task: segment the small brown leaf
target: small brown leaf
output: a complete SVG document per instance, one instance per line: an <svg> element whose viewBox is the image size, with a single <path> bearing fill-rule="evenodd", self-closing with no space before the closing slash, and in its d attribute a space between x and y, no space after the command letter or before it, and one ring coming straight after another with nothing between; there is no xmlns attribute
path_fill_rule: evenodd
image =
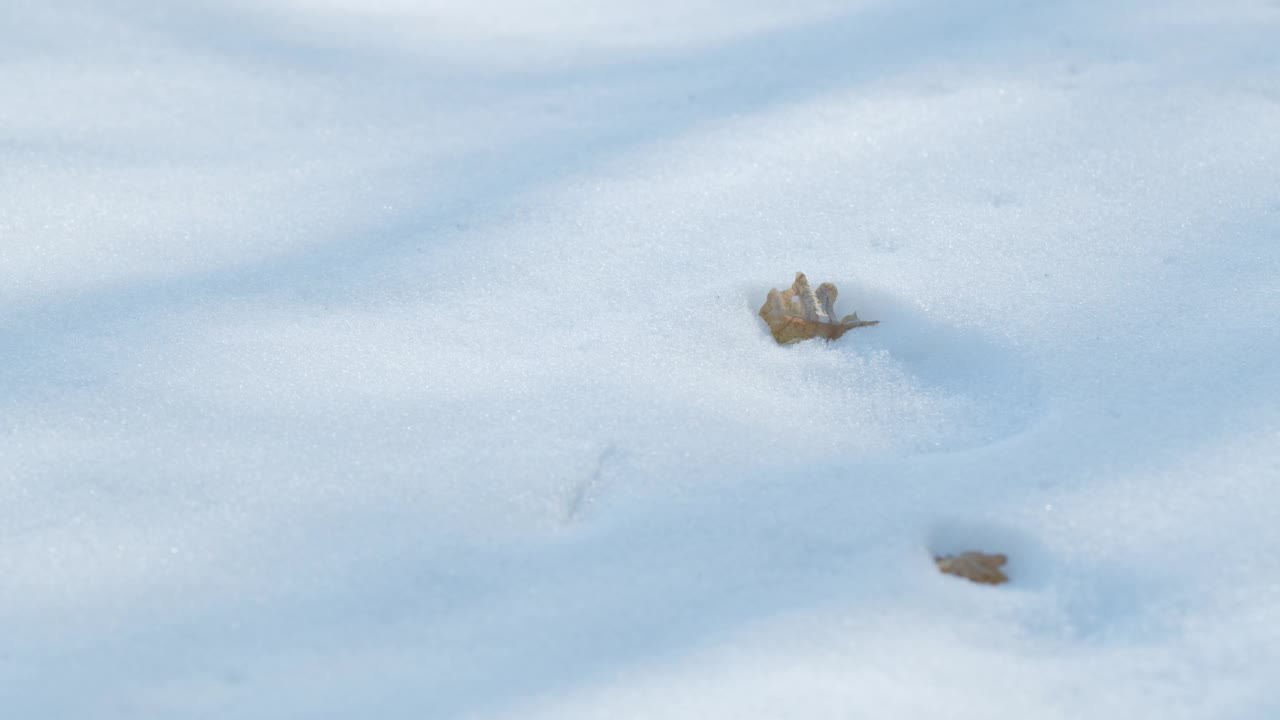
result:
<svg viewBox="0 0 1280 720"><path fill-rule="evenodd" d="M997 585L1007 582L1009 578L999 569L1007 563L1007 557L1002 554L986 554L974 551L969 551L958 555L937 557L935 560L941 572L965 578L978 583Z"/></svg>
<svg viewBox="0 0 1280 720"><path fill-rule="evenodd" d="M817 337L833 340L839 338L850 329L878 324L878 321L862 321L854 314L835 321L834 305L839 291L830 283L824 283L814 292L803 273L798 272L791 288L781 292L772 288L759 314L769 326L773 336L779 344L787 344Z"/></svg>

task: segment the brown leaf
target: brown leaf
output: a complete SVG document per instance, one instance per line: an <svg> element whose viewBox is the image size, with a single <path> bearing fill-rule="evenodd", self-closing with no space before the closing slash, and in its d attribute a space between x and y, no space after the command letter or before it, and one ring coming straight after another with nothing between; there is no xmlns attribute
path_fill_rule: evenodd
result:
<svg viewBox="0 0 1280 720"><path fill-rule="evenodd" d="M1000 554L986 554L974 551L969 551L958 555L937 557L935 560L941 572L965 578L978 583L997 585L1007 582L1009 578L999 569L1007 563L1007 556Z"/></svg>
<svg viewBox="0 0 1280 720"><path fill-rule="evenodd" d="M878 324L878 321L862 321L854 314L835 321L834 305L839 291L830 283L824 283L814 292L803 273L798 272L791 288L781 292L772 288L759 314L769 326L773 336L779 344L787 344L817 337L833 340L839 338L850 329Z"/></svg>

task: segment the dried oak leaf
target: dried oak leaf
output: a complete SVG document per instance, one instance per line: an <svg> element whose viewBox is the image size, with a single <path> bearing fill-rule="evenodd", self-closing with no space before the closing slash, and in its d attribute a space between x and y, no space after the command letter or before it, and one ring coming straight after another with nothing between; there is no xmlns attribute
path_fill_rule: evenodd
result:
<svg viewBox="0 0 1280 720"><path fill-rule="evenodd" d="M780 344L787 344L817 337L833 340L839 338L850 329L878 324L878 321L862 321L854 314L835 321L834 305L838 292L832 283L821 283L816 292L812 289L803 273L797 272L792 287L784 291L771 289L759 313L769 326L774 339Z"/></svg>
<svg viewBox="0 0 1280 720"><path fill-rule="evenodd" d="M977 583L996 585L1007 582L1009 578L999 569L1007 563L1007 556L1000 554L986 554L974 551L969 551L958 555L937 557L935 560L941 572L965 578Z"/></svg>

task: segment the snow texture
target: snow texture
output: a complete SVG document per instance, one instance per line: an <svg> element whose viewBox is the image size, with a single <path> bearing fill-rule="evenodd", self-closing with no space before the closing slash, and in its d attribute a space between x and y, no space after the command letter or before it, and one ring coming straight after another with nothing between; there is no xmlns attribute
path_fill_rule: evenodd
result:
<svg viewBox="0 0 1280 720"><path fill-rule="evenodd" d="M1272 0L895 0L413 0L3 0L0 14L0 708L12 718L1280 718L1280 4ZM882 321L833 342L777 347L755 310L799 269L841 288L837 311ZM992 589L937 573L931 555L967 550L1008 553L1011 584Z"/></svg>

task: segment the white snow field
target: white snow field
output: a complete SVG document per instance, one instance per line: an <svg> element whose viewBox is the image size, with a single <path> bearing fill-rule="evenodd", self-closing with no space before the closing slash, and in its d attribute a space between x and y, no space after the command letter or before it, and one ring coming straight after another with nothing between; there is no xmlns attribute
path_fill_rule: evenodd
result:
<svg viewBox="0 0 1280 720"><path fill-rule="evenodd" d="M0 716L7 718L909 718L1272 719L1280 717L1280 1L787 0L0 0ZM840 287L839 311L882 322L835 341L776 346L755 310L799 270ZM969 549L1008 553L1011 583L993 588L938 573L933 555Z"/></svg>

